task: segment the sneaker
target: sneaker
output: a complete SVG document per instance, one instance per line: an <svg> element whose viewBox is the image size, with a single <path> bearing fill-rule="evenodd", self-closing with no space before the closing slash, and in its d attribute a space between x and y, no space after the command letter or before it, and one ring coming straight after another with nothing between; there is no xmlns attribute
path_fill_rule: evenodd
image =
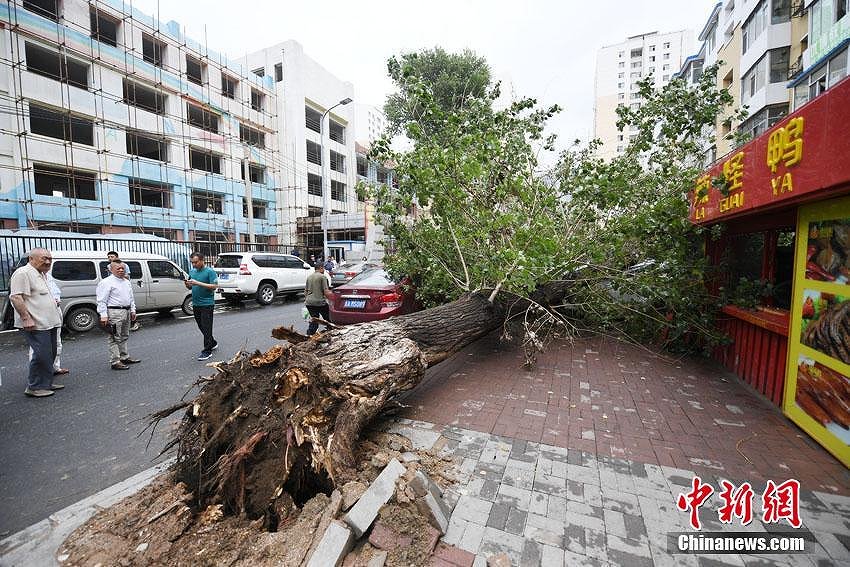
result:
<svg viewBox="0 0 850 567"><path fill-rule="evenodd" d="M53 384L52 386L51 384L50 390L57 391L55 390L60 390L65 388L65 385L63 384Z"/></svg>
<svg viewBox="0 0 850 567"><path fill-rule="evenodd" d="M217 349L219 345L218 345L217 341L213 346L211 350L213 351Z"/></svg>
<svg viewBox="0 0 850 567"><path fill-rule="evenodd" d="M46 397L54 395L54 392L51 390L38 389L34 390L27 388L24 393L28 396L33 397Z"/></svg>
<svg viewBox="0 0 850 567"><path fill-rule="evenodd" d="M140 324L137 322L133 322L130 328L130 331L136 331L140 329Z"/></svg>
<svg viewBox="0 0 850 567"><path fill-rule="evenodd" d="M197 356L197 360L200 361L206 360L212 357L212 353L209 351L203 351Z"/></svg>
<svg viewBox="0 0 850 567"><path fill-rule="evenodd" d="M128 358L123 359L122 358L120 362L126 365L140 363L141 361L142 360L138 359L128 357Z"/></svg>
<svg viewBox="0 0 850 567"><path fill-rule="evenodd" d="M119 363L112 364L111 367L114 370L127 370L130 368L127 365L119 362Z"/></svg>

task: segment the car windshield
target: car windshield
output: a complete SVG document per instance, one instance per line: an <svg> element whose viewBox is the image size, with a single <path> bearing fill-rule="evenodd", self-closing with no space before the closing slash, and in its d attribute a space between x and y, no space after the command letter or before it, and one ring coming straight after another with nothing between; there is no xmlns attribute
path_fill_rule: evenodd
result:
<svg viewBox="0 0 850 567"><path fill-rule="evenodd" d="M216 268L239 268L242 260L242 255L221 255L217 257L214 266Z"/></svg>
<svg viewBox="0 0 850 567"><path fill-rule="evenodd" d="M381 287L394 284L394 283L385 270L377 269L371 269L363 272L352 278L347 285L356 285L362 287Z"/></svg>

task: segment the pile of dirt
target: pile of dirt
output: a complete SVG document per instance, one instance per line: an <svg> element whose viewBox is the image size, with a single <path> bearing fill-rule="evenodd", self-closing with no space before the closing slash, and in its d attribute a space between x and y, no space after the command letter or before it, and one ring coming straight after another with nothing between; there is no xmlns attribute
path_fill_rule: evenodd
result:
<svg viewBox="0 0 850 567"><path fill-rule="evenodd" d="M330 495L319 493L300 505L285 494L278 498L279 521L272 532L261 518L252 520L245 515L226 515L221 504L209 505L202 510L193 509L194 495L173 473L166 473L134 495L99 513L70 535L58 552L62 566L222 565L245 566L283 565L295 567L306 562L331 520L344 514L343 491L334 490ZM406 462L408 479L419 468L443 487L450 485L455 477L455 463L432 451L413 450L410 440L398 434L384 432L376 428L368 432L358 447L357 485L368 486L393 457ZM386 566L426 565L430 554L425 534L427 523L409 497L405 484L400 480L398 494L381 510L380 517L398 533L414 538L410 545L389 552ZM360 540L345 563L350 566L366 565L377 551L367 542L368 534Z"/></svg>

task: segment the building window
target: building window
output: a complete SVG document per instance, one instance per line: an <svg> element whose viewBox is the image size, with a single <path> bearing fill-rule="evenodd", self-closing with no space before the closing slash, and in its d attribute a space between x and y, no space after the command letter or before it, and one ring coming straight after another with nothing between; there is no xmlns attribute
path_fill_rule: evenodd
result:
<svg viewBox="0 0 850 567"><path fill-rule="evenodd" d="M618 78L620 79L624 78L624 74L625 75L622 71L621 73L618 73Z"/></svg>
<svg viewBox="0 0 850 567"><path fill-rule="evenodd" d="M260 148L265 148L265 133L259 130L240 124L239 131L240 141Z"/></svg>
<svg viewBox="0 0 850 567"><path fill-rule="evenodd" d="M199 85L203 85L203 76L206 65L199 60L187 54L186 59L186 76L189 81Z"/></svg>
<svg viewBox="0 0 850 567"><path fill-rule="evenodd" d="M343 154L330 150L330 166L331 170L336 171L341 173L345 173L345 157Z"/></svg>
<svg viewBox="0 0 850 567"><path fill-rule="evenodd" d="M118 22L97 9L91 6L90 14L91 37L96 40L112 46L117 46L117 40Z"/></svg>
<svg viewBox="0 0 850 567"><path fill-rule="evenodd" d="M631 58L641 57L643 52L641 48L635 48L637 49L632 49L630 53Z"/></svg>
<svg viewBox="0 0 850 567"><path fill-rule="evenodd" d="M618 88L619 89L623 89L625 87L625 83L621 82L617 84Z"/></svg>
<svg viewBox="0 0 850 567"><path fill-rule="evenodd" d="M356 162L357 168L357 175L361 177L368 177L368 163L365 157L357 156Z"/></svg>
<svg viewBox="0 0 850 567"><path fill-rule="evenodd" d="M376 175L377 182L383 184L387 184L388 174L387 170L379 167L377 170Z"/></svg>
<svg viewBox="0 0 850 567"><path fill-rule="evenodd" d="M334 141L343 144L345 143L345 126L329 118L329 138Z"/></svg>
<svg viewBox="0 0 850 567"><path fill-rule="evenodd" d="M308 106L305 106L305 126L309 129L314 131L320 134L321 128L321 122L322 114L316 110Z"/></svg>
<svg viewBox="0 0 850 567"><path fill-rule="evenodd" d="M95 183L95 174L67 168L62 168L36 164L34 170L35 194L85 200L96 200Z"/></svg>
<svg viewBox="0 0 850 567"><path fill-rule="evenodd" d="M754 94L763 88L765 84L766 64L766 55L760 58L742 78L742 102L746 103Z"/></svg>
<svg viewBox="0 0 850 567"><path fill-rule="evenodd" d="M50 108L30 103L30 131L34 134L43 135L71 142L94 146L94 122L90 119L73 116L66 112L57 111Z"/></svg>
<svg viewBox="0 0 850 567"><path fill-rule="evenodd" d="M146 34L142 34L143 55L143 59L148 62L158 67L163 67L164 53L167 44L152 37Z"/></svg>
<svg viewBox="0 0 850 567"><path fill-rule="evenodd" d="M770 83L786 82L788 77L790 58L790 47L782 47L784 48L773 49L769 51L769 79Z"/></svg>
<svg viewBox="0 0 850 567"><path fill-rule="evenodd" d="M618 53L618 57L621 58L625 57L624 56L624 51L619 51Z"/></svg>
<svg viewBox="0 0 850 567"><path fill-rule="evenodd" d="M268 215L267 214L268 206L267 202L254 199L252 199L252 203L253 219L267 219ZM247 199L243 198L242 207L243 217L247 219L248 215Z"/></svg>
<svg viewBox="0 0 850 567"><path fill-rule="evenodd" d="M210 172L210 173L221 174L221 164L222 160L221 156L207 151L190 148L189 150L190 166L193 169Z"/></svg>
<svg viewBox="0 0 850 567"><path fill-rule="evenodd" d="M663 55L663 59L665 60L669 60L670 58L670 53L664 53Z"/></svg>
<svg viewBox="0 0 850 567"><path fill-rule="evenodd" d="M251 89L251 108L256 111L264 111L264 103L265 95L255 89Z"/></svg>
<svg viewBox="0 0 850 567"><path fill-rule="evenodd" d="M651 52L655 52L656 48L656 46L654 45L650 45L649 47L649 51Z"/></svg>
<svg viewBox="0 0 850 567"><path fill-rule="evenodd" d="M639 72L631 72L630 74L630 78L635 79L635 78L639 78L641 77L641 73Z"/></svg>
<svg viewBox="0 0 850 567"><path fill-rule="evenodd" d="M631 68L633 69L642 67L642 63L640 61L636 61L631 63Z"/></svg>
<svg viewBox="0 0 850 567"><path fill-rule="evenodd" d="M307 157L307 162L313 163L317 165L321 165L322 163L321 149L320 145L307 139L306 143Z"/></svg>
<svg viewBox="0 0 850 567"><path fill-rule="evenodd" d="M171 185L138 179L129 179L130 202L132 205L162 208L173 208L173 188Z"/></svg>
<svg viewBox="0 0 850 567"><path fill-rule="evenodd" d="M331 199L342 202L346 201L345 196L346 184L342 182L335 180L331 180Z"/></svg>
<svg viewBox="0 0 850 567"><path fill-rule="evenodd" d="M27 70L83 89L88 89L88 74L89 66L68 57L63 53L47 49L31 43L25 43L25 49Z"/></svg>
<svg viewBox="0 0 850 567"><path fill-rule="evenodd" d="M850 0L835 0L835 22L837 22L843 18L850 10L850 7L847 5L850 4Z"/></svg>
<svg viewBox="0 0 850 567"><path fill-rule="evenodd" d="M761 34L766 28L768 24L768 5L766 0L762 0L742 26L742 53L746 53L748 49L752 44Z"/></svg>
<svg viewBox="0 0 850 567"><path fill-rule="evenodd" d="M739 129L741 133L748 135L751 139L757 137L765 132L785 116L788 110L787 104L780 104L763 108L758 112L741 123Z"/></svg>
<svg viewBox="0 0 850 567"><path fill-rule="evenodd" d="M58 20L58 0L23 0L22 4L24 8L46 18L53 20Z"/></svg>
<svg viewBox="0 0 850 567"><path fill-rule="evenodd" d="M166 111L166 95L163 94L151 88L123 79L123 102L129 105L138 107L157 114L164 115Z"/></svg>
<svg viewBox="0 0 850 567"><path fill-rule="evenodd" d="M668 74L667 74L663 76L662 80L664 81L668 81L670 79L670 75Z"/></svg>
<svg viewBox="0 0 850 567"><path fill-rule="evenodd" d="M318 175L310 173L308 175L308 194L321 197L323 193L322 192L322 177Z"/></svg>
<svg viewBox="0 0 850 567"><path fill-rule="evenodd" d="M708 33L706 37L705 43L706 47L706 52L710 54L714 52L715 46L715 41L716 27L712 27Z"/></svg>
<svg viewBox="0 0 850 567"><path fill-rule="evenodd" d="M223 199L222 195L217 194L204 191L200 191L192 190L192 210L195 212L214 214L223 214Z"/></svg>
<svg viewBox="0 0 850 567"><path fill-rule="evenodd" d="M790 21L791 5L791 0L772 0L771 19L771 24L779 24ZM845 0L838 0L839 3Z"/></svg>
<svg viewBox="0 0 850 567"><path fill-rule="evenodd" d="M671 43L669 42L664 42L663 45L663 49L669 49L671 47Z"/></svg>
<svg viewBox="0 0 850 567"><path fill-rule="evenodd" d="M168 144L165 139L151 136L140 132L132 131L126 131L126 139L127 153L133 155L164 162L168 162L167 152Z"/></svg>
<svg viewBox="0 0 850 567"><path fill-rule="evenodd" d="M623 61L622 61L618 63L618 68L624 68L624 64L625 65Z"/></svg>
<svg viewBox="0 0 850 567"><path fill-rule="evenodd" d="M662 71L665 71L670 70L670 66L669 64L665 64L663 65L662 66Z"/></svg>
<svg viewBox="0 0 850 567"><path fill-rule="evenodd" d="M649 60L650 62L654 62L655 60L655 56L649 56Z"/></svg>
<svg viewBox="0 0 850 567"><path fill-rule="evenodd" d="M265 176L266 168L260 165L249 163L248 166L249 174L251 183L259 184L264 185L266 184ZM242 162L242 167L240 168L242 176L243 181L245 178L244 166L245 162Z"/></svg>
<svg viewBox="0 0 850 567"><path fill-rule="evenodd" d="M256 69L252 70L252 73L259 77L264 77L265 75L265 67L261 67Z"/></svg>
<svg viewBox="0 0 850 567"><path fill-rule="evenodd" d="M847 70L848 50L847 48L830 59L829 64L829 79L828 88L833 86L847 75Z"/></svg>
<svg viewBox="0 0 850 567"><path fill-rule="evenodd" d="M276 82L281 82L283 79L283 72L282 63L278 63L274 65L275 81Z"/></svg>
<svg viewBox="0 0 850 567"><path fill-rule="evenodd" d="M187 103L187 120L190 125L198 127L204 130L216 133L219 131L218 126L219 116L203 108Z"/></svg>
<svg viewBox="0 0 850 567"><path fill-rule="evenodd" d="M221 74L221 87L222 95L228 98L235 99L236 92L238 81L235 79L224 74Z"/></svg>
<svg viewBox="0 0 850 567"><path fill-rule="evenodd" d="M625 97L624 93L618 93L618 100L624 100Z"/></svg>

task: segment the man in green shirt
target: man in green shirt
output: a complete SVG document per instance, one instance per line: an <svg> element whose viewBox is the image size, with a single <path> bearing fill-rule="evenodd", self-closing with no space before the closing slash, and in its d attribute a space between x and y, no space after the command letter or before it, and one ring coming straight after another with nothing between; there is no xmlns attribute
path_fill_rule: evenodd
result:
<svg viewBox="0 0 850 567"><path fill-rule="evenodd" d="M212 351L219 347L213 335L213 325L214 293L217 288L217 275L215 271L205 265L205 259L203 254L196 252L190 255L192 267L189 273L190 279L185 282L186 287L192 291L192 300L194 317L199 329L203 333L204 344L203 348L196 360L206 360L212 357Z"/></svg>
<svg viewBox="0 0 850 567"><path fill-rule="evenodd" d="M324 272L325 268L323 262L316 262L314 272L307 277L305 288L305 305L312 318L320 317L327 321L330 319L329 312L329 307L325 298L333 300L333 294L330 290L327 279ZM318 322L311 320L308 326L307 333L308 336L315 334L318 328Z"/></svg>

